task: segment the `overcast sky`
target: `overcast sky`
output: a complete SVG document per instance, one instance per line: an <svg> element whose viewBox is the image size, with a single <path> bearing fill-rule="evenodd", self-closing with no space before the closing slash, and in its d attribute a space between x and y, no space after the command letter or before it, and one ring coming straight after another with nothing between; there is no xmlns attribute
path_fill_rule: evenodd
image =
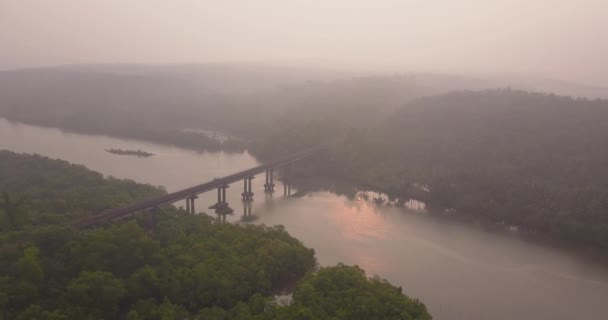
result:
<svg viewBox="0 0 608 320"><path fill-rule="evenodd" d="M0 0L0 69L45 65L84 63L182 63L239 61L272 62L287 64L303 64L395 72L414 71L449 72L503 72L533 74L554 78L608 86L608 0L237 0Z"/></svg>

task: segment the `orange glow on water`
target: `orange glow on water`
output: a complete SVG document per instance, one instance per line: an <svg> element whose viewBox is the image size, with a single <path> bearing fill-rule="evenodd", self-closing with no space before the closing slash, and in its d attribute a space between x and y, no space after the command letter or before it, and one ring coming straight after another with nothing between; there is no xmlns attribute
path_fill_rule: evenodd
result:
<svg viewBox="0 0 608 320"><path fill-rule="evenodd" d="M332 224L336 227L337 237L347 239L354 247L351 251L353 263L361 267L367 271L367 275L369 276L379 273L387 267L387 260L382 258L382 254L376 250L368 250L369 245L374 246L374 243L385 243L393 237L391 234L396 231L393 224L382 215L387 212L382 212L377 205L370 201L357 197L354 202L343 198L337 198L332 204L329 218Z"/></svg>
<svg viewBox="0 0 608 320"><path fill-rule="evenodd" d="M387 220L382 217L382 213L375 204L357 197L355 201L351 201L343 199L334 202L331 212L331 219L341 233L341 236L354 241L372 238L379 239L389 239L393 226Z"/></svg>

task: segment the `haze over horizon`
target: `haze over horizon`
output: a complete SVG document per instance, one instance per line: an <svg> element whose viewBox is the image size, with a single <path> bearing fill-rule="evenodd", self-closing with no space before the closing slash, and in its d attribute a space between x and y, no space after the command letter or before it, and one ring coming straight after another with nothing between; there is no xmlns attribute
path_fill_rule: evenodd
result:
<svg viewBox="0 0 608 320"><path fill-rule="evenodd" d="M608 54L608 28L604 27L608 5L605 1L595 0L569 1L475 0L444 2L427 2L412 0L349 1L341 0L318 2L269 0L252 2L183 0L171 2L156 0L141 2L116 0L98 1L90 0L72 1L2 0L0 4L0 69L5 69L68 64L112 64L116 63L159 64L225 62L250 62L382 72L499 73L530 75L602 86L608 86L608 64L602 61Z"/></svg>
<svg viewBox="0 0 608 320"><path fill-rule="evenodd" d="M0 320L65 319L368 320L547 320L606 319L608 291L608 0L0 0Z"/></svg>

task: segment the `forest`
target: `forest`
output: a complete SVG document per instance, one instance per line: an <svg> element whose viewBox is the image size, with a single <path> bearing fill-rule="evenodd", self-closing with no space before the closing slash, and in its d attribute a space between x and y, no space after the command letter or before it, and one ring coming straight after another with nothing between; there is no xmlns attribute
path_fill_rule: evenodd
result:
<svg viewBox="0 0 608 320"><path fill-rule="evenodd" d="M323 267L317 266L314 251L289 235L282 226L273 226L219 223L205 214L192 215L172 206L166 206L154 214L145 214L98 229L82 230L74 227L73 220L165 192L162 188L103 176L84 167L35 155L16 154L8 151L0 151L1 232L0 237L0 319L130 319L171 320L178 319L432 319L423 303L404 294L402 289L376 277L369 277L359 267L342 265ZM273 294L296 284L290 305L281 304L273 299Z"/></svg>
<svg viewBox="0 0 608 320"><path fill-rule="evenodd" d="M467 89L475 90L504 86L512 82L506 79L483 79L453 75L417 73L388 75L360 74L352 72L237 64L202 64L157 66L135 65L87 65L0 71L0 116L14 121L78 132L132 138L200 150L218 150L239 151L275 132L275 128L285 128L300 123L329 119L338 127L368 127L376 124L400 106L420 97ZM231 139L222 143L203 134L182 130L188 128L214 130L240 137L240 140ZM598 95L606 92L600 90L581 90L572 91ZM541 85L533 86L521 83L520 87L548 87Z"/></svg>
<svg viewBox="0 0 608 320"><path fill-rule="evenodd" d="M331 151L317 158L317 164L303 174L335 177L357 182L400 198L413 197L427 202L436 212L501 228L512 226L528 234L601 251L608 249L608 179L602 166L607 162L608 102L510 89L478 90L506 83L497 80L464 78L425 74L376 77L357 77L347 74L304 74L297 78L291 70L266 70L206 66L186 72L188 67L158 70L142 67L134 71L125 66L114 72L98 73L94 67L71 70L40 70L0 73L0 85L5 101L0 107L0 115L14 120L84 132L108 134L143 139L200 150L242 150L246 147L262 161L328 140L337 141ZM197 126L223 131L243 139L220 142L200 134L179 129ZM558 89L575 94L589 93L592 88L569 88L563 85ZM65 95L67 88L78 88L78 93ZM23 92L38 91L34 97Z"/></svg>
<svg viewBox="0 0 608 320"><path fill-rule="evenodd" d="M400 198L412 197L426 202L435 212L496 227L515 226L527 234L575 245L581 250L604 254L608 248L608 175L604 165L608 162L608 101L582 99L504 89L497 90L457 92L415 100L389 115L379 127L338 130L326 122L303 124L271 139L259 148L262 157L275 150L294 148L293 141L303 145L312 145L324 136L339 137L340 142L317 159L316 164L301 171L302 175L320 174L344 178Z"/></svg>

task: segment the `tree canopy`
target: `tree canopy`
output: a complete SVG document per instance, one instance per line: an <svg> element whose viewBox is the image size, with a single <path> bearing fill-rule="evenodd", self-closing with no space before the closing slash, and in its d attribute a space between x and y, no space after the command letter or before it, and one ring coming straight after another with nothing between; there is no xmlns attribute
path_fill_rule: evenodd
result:
<svg viewBox="0 0 608 320"><path fill-rule="evenodd" d="M413 197L426 202L433 212L448 213L456 217L478 221L495 226L517 226L521 231L605 252L608 248L608 172L604 168L608 160L608 101L582 99L504 89L474 92L467 91L423 98L409 103L393 113L380 125L369 128L337 128L328 120L294 127L272 137L258 149L262 156L298 147L295 143L306 146L318 141L321 133L328 137L340 137L339 141L306 170L306 174L344 178L403 199Z"/></svg>
<svg viewBox="0 0 608 320"><path fill-rule="evenodd" d="M382 320L386 314L396 319L430 319L423 305L402 294L400 290L379 279L368 280L360 269L341 266L318 269L314 251L289 235L282 226L242 225L220 223L205 214L192 215L172 206L163 207L152 215L146 214L99 229L81 230L66 222L111 206L126 204L164 191L158 188L124 180L106 178L83 167L38 156L20 155L4 151L0 155L1 191L23 201L10 199L0 211L6 217L8 207L17 218L27 212L27 219L15 219L19 224L4 222L0 240L0 319L83 319L87 320L124 319L168 320L173 319L281 319L298 313L300 319L351 319L354 313L346 314L339 310L350 310L353 302L337 298L345 287L351 287L347 293L359 303L366 302L368 307L359 310ZM274 303L273 294L297 283L292 305L282 306ZM316 279L334 284L322 287ZM336 304L335 309L327 309L327 304ZM62 206L53 206L61 199Z"/></svg>

